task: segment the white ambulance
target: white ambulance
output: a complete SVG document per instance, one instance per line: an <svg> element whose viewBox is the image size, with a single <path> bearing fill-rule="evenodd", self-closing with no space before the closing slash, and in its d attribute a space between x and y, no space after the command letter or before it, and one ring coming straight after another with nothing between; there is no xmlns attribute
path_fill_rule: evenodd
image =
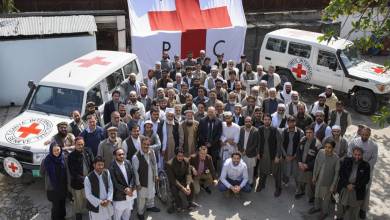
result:
<svg viewBox="0 0 390 220"><path fill-rule="evenodd" d="M318 38L323 34L295 29L284 28L268 33L265 37L261 48L259 61L267 69L269 65L275 66L277 72L280 76L283 82L289 81L293 83L297 81L322 87L332 85L335 90L349 94L352 98L352 104L356 111L366 114L371 114L376 111L379 101L390 93L390 72L385 70L384 66L369 62L361 59L358 51L351 46L353 42L343 39L336 39L332 40L328 43L325 41L319 42Z"/></svg>
<svg viewBox="0 0 390 220"><path fill-rule="evenodd" d="M56 69L44 77L37 86L29 84L33 88L25 102L26 106L25 110L16 117L0 128L0 168L2 172L16 178L21 177L24 172L31 172L33 176L39 176L39 167L43 158L47 155L49 146L44 143L57 133L56 125L61 121L71 122L70 115L72 111L77 110L84 114L87 102L94 101L102 113L104 104L111 99L111 92L118 88L121 82L125 80L130 73L136 73L138 82L142 80L142 73L138 59L136 55L130 53L111 51L94 51L70 62Z"/></svg>

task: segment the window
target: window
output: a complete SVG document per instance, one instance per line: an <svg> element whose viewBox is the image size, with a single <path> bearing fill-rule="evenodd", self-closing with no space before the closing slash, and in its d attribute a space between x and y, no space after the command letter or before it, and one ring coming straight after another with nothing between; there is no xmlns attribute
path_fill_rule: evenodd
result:
<svg viewBox="0 0 390 220"><path fill-rule="evenodd" d="M55 114L60 115L69 116L72 111L76 110L81 111L83 96L83 91L63 88L44 86L39 86L32 99L29 109L31 110L43 112L50 114Z"/></svg>
<svg viewBox="0 0 390 220"><path fill-rule="evenodd" d="M289 45L288 54L289 54L301 57L308 58L310 57L311 50L311 46L309 45L292 42L290 42Z"/></svg>
<svg viewBox="0 0 390 220"><path fill-rule="evenodd" d="M317 62L317 66L318 65L326 67L335 66L337 64L336 55L330 52L319 50Z"/></svg>
<svg viewBox="0 0 390 220"><path fill-rule="evenodd" d="M111 74L106 78L108 89L110 92L117 88L117 86L119 86L124 79L123 77L122 70L120 69Z"/></svg>
<svg viewBox="0 0 390 220"><path fill-rule="evenodd" d="M99 83L89 90L87 94L87 103L91 101L93 101L95 104L95 106L101 106L99 105L103 104L102 94L101 90L100 83Z"/></svg>
<svg viewBox="0 0 390 220"><path fill-rule="evenodd" d="M136 61L137 60L134 60L124 66L123 69L125 76L125 78L129 78L127 77L132 73L138 74L139 72L138 67Z"/></svg>
<svg viewBox="0 0 390 220"><path fill-rule="evenodd" d="M266 45L266 49L278 52L285 53L287 45L287 41L274 38L269 38Z"/></svg>

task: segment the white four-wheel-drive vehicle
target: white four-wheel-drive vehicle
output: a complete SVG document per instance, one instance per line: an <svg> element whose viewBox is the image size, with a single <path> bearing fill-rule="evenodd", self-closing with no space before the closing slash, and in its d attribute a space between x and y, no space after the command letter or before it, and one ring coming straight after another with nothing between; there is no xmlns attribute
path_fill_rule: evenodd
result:
<svg viewBox="0 0 390 220"><path fill-rule="evenodd" d="M378 102L389 95L390 91L390 72L385 70L384 66L369 62L361 59L358 51L352 46L352 42L344 39L335 39L328 42L324 41L320 42L318 38L323 34L295 29L284 28L269 33L265 36L260 53L260 62L266 69L270 65L275 66L277 73L280 75L282 82L289 81L293 83L297 81L322 87L332 85L335 90L351 95L352 104L356 111L366 114L372 114L377 110Z"/></svg>
<svg viewBox="0 0 390 220"><path fill-rule="evenodd" d="M137 73L137 80L142 80L142 74L138 59L135 54L111 51L93 51L56 69L44 77L37 86L30 82L30 91L25 103L25 109L16 117L0 128L0 170L15 178L21 177L25 172L32 172L33 176L39 176L39 169L42 159L47 155L49 146L44 143L57 133L57 129L56 125L61 122L71 122L70 115L72 111L77 110L82 113L85 112L86 103L90 101L94 101L100 112L103 111L104 103L111 99L111 93L132 73Z"/></svg>

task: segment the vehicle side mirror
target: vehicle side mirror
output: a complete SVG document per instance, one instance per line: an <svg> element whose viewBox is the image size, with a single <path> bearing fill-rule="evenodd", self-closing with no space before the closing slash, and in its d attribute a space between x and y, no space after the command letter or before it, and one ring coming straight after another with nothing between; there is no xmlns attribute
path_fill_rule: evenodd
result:
<svg viewBox="0 0 390 220"><path fill-rule="evenodd" d="M330 63L329 65L329 69L333 70L334 71L338 70L337 69L337 63Z"/></svg>
<svg viewBox="0 0 390 220"><path fill-rule="evenodd" d="M30 89L33 88L35 89L36 87L36 85L34 81L33 80L29 80L28 84L27 85Z"/></svg>

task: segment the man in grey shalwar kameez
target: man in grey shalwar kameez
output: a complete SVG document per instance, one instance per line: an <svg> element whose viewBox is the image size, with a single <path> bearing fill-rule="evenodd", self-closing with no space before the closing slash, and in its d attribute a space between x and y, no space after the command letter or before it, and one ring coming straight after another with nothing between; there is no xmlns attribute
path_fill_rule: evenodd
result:
<svg viewBox="0 0 390 220"><path fill-rule="evenodd" d="M321 211L320 219L322 220L326 218L329 214L329 208L331 200L332 193L335 191L339 173L339 158L334 151L335 145L336 145L334 141L329 141L324 144L324 149L321 149L316 156L312 180L315 185L315 202L314 207L309 210L309 213L312 214Z"/></svg>
<svg viewBox="0 0 390 220"><path fill-rule="evenodd" d="M140 220L144 219L145 206L147 211L158 212L161 210L154 205L155 189L155 184L158 179L158 175L156 158L154 152L150 147L150 137L141 137L141 150L136 153L132 158L132 162L135 175L135 181L137 188L138 192L137 199L138 217Z"/></svg>

